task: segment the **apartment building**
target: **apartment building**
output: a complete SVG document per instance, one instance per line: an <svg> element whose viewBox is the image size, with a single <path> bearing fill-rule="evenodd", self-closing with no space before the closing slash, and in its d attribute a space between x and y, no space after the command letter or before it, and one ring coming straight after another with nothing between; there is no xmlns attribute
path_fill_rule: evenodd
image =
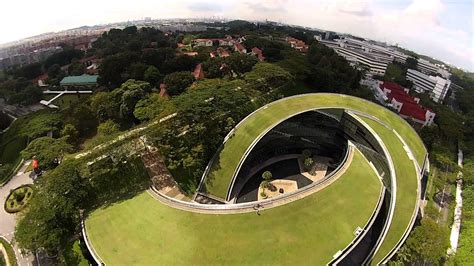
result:
<svg viewBox="0 0 474 266"><path fill-rule="evenodd" d="M425 92L430 94L430 96L434 101L439 103L443 101L447 93L450 88L451 82L449 79L445 79L439 76L430 76L416 70L408 69L407 74L407 80L414 82L414 89L418 92Z"/></svg>
<svg viewBox="0 0 474 266"><path fill-rule="evenodd" d="M358 67L363 67L367 68L369 73L375 75L384 75L390 60L389 58L380 57L372 55L372 54L353 49L338 47L334 47L334 49L337 53L345 58L352 65Z"/></svg>
<svg viewBox="0 0 474 266"><path fill-rule="evenodd" d="M421 58L417 60L417 66L418 70L425 74L437 74L441 75L444 79L449 79L451 75L451 73L444 68L438 65L434 64L427 60Z"/></svg>

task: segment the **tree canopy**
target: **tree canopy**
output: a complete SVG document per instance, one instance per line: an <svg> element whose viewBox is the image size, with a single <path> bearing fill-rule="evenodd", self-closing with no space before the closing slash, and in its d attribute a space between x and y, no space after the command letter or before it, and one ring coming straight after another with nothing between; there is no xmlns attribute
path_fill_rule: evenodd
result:
<svg viewBox="0 0 474 266"><path fill-rule="evenodd" d="M26 159L31 159L34 155L38 160L43 169L48 169L54 166L53 160L57 159L61 159L64 154L72 152L73 148L68 142L66 138L59 138L57 139L49 137L41 137L34 140L28 145L26 149L21 152L22 156Z"/></svg>
<svg viewBox="0 0 474 266"><path fill-rule="evenodd" d="M189 72L184 71L182 72L176 72L166 75L164 79L164 82L166 85L168 93L173 96L178 95L185 91L194 81L194 76Z"/></svg>

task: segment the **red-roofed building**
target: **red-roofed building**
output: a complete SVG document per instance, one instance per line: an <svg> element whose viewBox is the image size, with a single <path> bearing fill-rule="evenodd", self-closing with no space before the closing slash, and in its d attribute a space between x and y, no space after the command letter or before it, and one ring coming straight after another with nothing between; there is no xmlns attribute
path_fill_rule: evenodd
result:
<svg viewBox="0 0 474 266"><path fill-rule="evenodd" d="M213 46L213 39L194 39L192 42L193 46L202 46L209 47Z"/></svg>
<svg viewBox="0 0 474 266"><path fill-rule="evenodd" d="M45 87L50 86L45 82L47 81L49 77L47 73L45 73L35 78L35 80L38 86L41 87Z"/></svg>
<svg viewBox="0 0 474 266"><path fill-rule="evenodd" d="M204 71L201 63L199 63L195 68L193 72L193 76L194 76L196 80L199 80L204 78Z"/></svg>
<svg viewBox="0 0 474 266"><path fill-rule="evenodd" d="M403 87L396 83L386 81L380 84L380 88L385 94L390 102L391 106L399 113L399 115L405 118L410 118L414 121L425 126L430 126L434 120L435 114L430 108L425 108L419 104L420 99L412 96L408 94L409 89Z"/></svg>
<svg viewBox="0 0 474 266"><path fill-rule="evenodd" d="M225 49L221 47L219 47L218 49L217 47L217 52L220 57L226 57L230 56L230 53Z"/></svg>
<svg viewBox="0 0 474 266"><path fill-rule="evenodd" d="M259 60L260 61L264 61L265 57L263 55L262 50L258 49L260 48L255 47L253 49L252 47L251 53L252 55L257 56L257 57Z"/></svg>
<svg viewBox="0 0 474 266"><path fill-rule="evenodd" d="M200 53L196 52L184 52L181 54L193 57L198 55Z"/></svg>
<svg viewBox="0 0 474 266"><path fill-rule="evenodd" d="M240 43L236 41L234 41L234 49L236 52L243 53L247 53L247 51L245 47Z"/></svg>
<svg viewBox="0 0 474 266"><path fill-rule="evenodd" d="M286 40L290 45L291 47L300 52L306 53L308 50L308 45L305 44L305 42L295 38L291 37L287 37Z"/></svg>

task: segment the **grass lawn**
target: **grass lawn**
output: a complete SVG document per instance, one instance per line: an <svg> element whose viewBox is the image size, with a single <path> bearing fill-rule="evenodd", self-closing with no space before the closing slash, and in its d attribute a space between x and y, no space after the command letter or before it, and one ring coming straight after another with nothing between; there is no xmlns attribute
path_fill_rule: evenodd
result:
<svg viewBox="0 0 474 266"><path fill-rule="evenodd" d="M356 151L352 162L346 173L325 189L297 201L278 207L262 211L260 216L254 213L220 215L200 214L183 211L163 205L145 192L141 193L130 199L92 212L86 221L86 227L91 243L105 263L112 265L170 265L249 264L300 264L323 265L330 261L336 252L345 248L354 238L353 232L357 226L364 227L377 204L382 186L374 172L360 152Z"/></svg>
<svg viewBox="0 0 474 266"><path fill-rule="evenodd" d="M393 160L395 169L397 186L396 201L396 205L392 221L387 235L379 250L374 257L373 262L376 263L383 259L402 237L404 232L410 223L414 211L416 207L417 195L417 180L416 169L403 147L402 143L392 130L388 129L379 123L368 118L362 118L380 137L385 144Z"/></svg>
<svg viewBox="0 0 474 266"><path fill-rule="evenodd" d="M319 108L341 108L353 110L374 115L388 125L396 129L398 133L402 136L413 151L420 166L426 153L423 143L413 128L395 113L377 104L355 97L337 94L321 93L317 94L308 94L297 97L289 98L269 104L266 109L262 109L248 117L246 121L237 128L233 137L226 142L216 161L212 165L205 184L208 192L218 197L225 198L231 180L238 166L240 160L253 141L264 131L280 122L290 116L298 112Z"/></svg>

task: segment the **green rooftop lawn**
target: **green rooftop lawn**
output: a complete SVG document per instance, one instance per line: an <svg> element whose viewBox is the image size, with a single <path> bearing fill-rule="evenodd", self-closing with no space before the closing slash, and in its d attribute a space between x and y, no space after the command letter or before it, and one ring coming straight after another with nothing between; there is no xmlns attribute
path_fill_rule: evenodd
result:
<svg viewBox="0 0 474 266"><path fill-rule="evenodd" d="M255 213L218 215L192 213L172 208L162 204L144 192L132 198L92 212L86 220L86 227L90 241L101 258L109 265L173 265L278 264L301 264L322 265L328 263L336 252L345 248L354 238L353 232L357 226L364 227L376 207L382 187L381 183L360 152L356 151L351 164L345 174L325 189L292 203L261 211L260 217Z"/></svg>
<svg viewBox="0 0 474 266"><path fill-rule="evenodd" d="M386 256L402 237L412 218L413 213L416 207L417 195L417 179L416 170L413 163L409 158L403 147L402 143L392 130L388 129L379 123L368 118L362 118L379 136L385 144L393 160L396 175L397 189L396 207L394 212L393 219L386 237L379 250L373 259L373 263L378 263Z"/></svg>
<svg viewBox="0 0 474 266"><path fill-rule="evenodd" d="M395 113L377 104L358 98L345 95L324 93L317 94L306 94L301 97L288 98L268 105L266 109L263 109L253 114L242 124L237 128L233 137L226 142L216 161L212 165L209 173L205 181L206 189L209 193L225 199L231 180L238 166L240 159L251 144L262 132L298 112L318 108L342 108L361 112L373 115L377 117L386 124L396 129L398 133L402 136L413 151L420 166L426 153L426 149L421 140L413 128Z"/></svg>

